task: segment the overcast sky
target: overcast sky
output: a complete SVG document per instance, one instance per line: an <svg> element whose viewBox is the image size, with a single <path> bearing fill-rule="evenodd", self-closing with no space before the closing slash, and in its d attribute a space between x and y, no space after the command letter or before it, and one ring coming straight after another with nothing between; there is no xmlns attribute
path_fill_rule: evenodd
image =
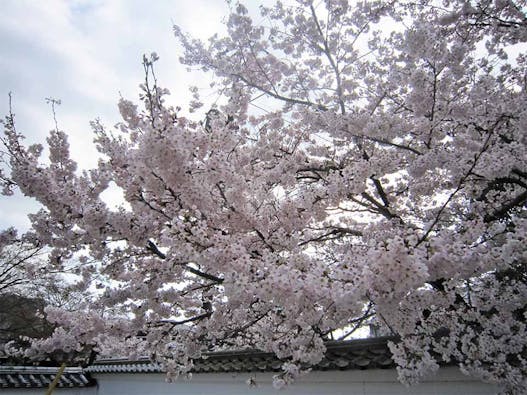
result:
<svg viewBox="0 0 527 395"><path fill-rule="evenodd" d="M209 80L199 73L188 74L178 62L181 51L172 32L173 23L197 37L206 38L215 33L224 31L221 21L228 14L228 7L223 0L22 0L2 0L0 14L0 117L8 113L8 92L13 92L13 106L18 130L27 136L28 143L43 142L54 124L51 109L44 99L49 97L61 100L62 104L56 109L59 128L69 133L72 155L85 168L94 166L96 159L89 122L99 117L107 127L119 121L117 106L119 95L137 101L139 92L138 86L144 78L141 60L144 53L157 52L160 57L156 70L160 85L169 88L172 94L171 103L184 105L189 102L188 85L207 85ZM38 207L24 198L8 199L1 197L0 202L0 229L10 226L26 228L29 223L25 217L27 212Z"/></svg>

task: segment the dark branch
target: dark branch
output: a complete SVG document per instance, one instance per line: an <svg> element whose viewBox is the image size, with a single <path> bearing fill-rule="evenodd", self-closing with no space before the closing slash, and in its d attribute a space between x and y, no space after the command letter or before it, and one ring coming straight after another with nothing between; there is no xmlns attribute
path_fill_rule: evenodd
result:
<svg viewBox="0 0 527 395"><path fill-rule="evenodd" d="M213 281L219 284L223 283L224 279L221 278L192 267L187 263L181 265L184 269L200 277L208 280ZM151 251L154 254L161 259L166 259L166 254L162 253L154 243L149 239L147 245L147 250Z"/></svg>

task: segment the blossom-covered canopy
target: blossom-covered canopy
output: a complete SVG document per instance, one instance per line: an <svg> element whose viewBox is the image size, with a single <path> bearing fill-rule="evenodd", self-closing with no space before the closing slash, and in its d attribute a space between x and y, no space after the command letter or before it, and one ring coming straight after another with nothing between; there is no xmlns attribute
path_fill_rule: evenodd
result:
<svg viewBox="0 0 527 395"><path fill-rule="evenodd" d="M186 372L204 349L253 347L274 353L285 362L277 386L288 382L323 357L325 340L372 322L401 339L391 345L402 381L409 383L438 368L440 362L457 362L463 371L520 393L527 385L526 311L527 289L525 240L527 189L527 81L525 42L527 38L526 2L522 0L366 1L327 0L265 7L254 21L243 4L234 5L226 22L229 35L199 42L174 29L185 50L181 62L213 73L225 103L193 120L165 103L166 91L157 85L152 66L157 57L145 58L146 79L142 87L142 109L124 98L119 104L123 120L114 131L94 122L95 141L101 157L97 168L81 172L69 154L66 131L52 130L48 139L49 161L41 161L42 146L25 147L11 115L5 121L4 193L17 189L41 202L44 208L31 216L33 237L50 248L49 264L57 269L75 266L81 286L98 290L77 313L48 308L48 318L59 325L51 338L37 341L26 356L57 349L80 350L87 347L98 353L148 354L174 373ZM125 200L118 210L109 208L100 195L110 186L121 190ZM199 114L199 90L191 107Z"/></svg>

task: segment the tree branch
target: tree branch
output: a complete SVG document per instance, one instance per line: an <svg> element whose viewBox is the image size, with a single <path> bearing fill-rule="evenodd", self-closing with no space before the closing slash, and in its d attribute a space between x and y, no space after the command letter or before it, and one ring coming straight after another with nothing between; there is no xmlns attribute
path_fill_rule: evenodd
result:
<svg viewBox="0 0 527 395"><path fill-rule="evenodd" d="M223 283L224 279L208 273L199 270L192 267L187 263L181 265L184 269L200 277L208 280L213 281L219 284ZM165 254L161 252L155 244L149 239L147 245L147 249L153 253L158 257L163 260L167 258Z"/></svg>

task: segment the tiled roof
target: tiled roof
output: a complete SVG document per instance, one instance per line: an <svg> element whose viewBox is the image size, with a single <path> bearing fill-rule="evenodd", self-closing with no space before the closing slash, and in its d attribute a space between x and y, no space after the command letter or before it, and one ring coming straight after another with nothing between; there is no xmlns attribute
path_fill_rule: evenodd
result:
<svg viewBox="0 0 527 395"><path fill-rule="evenodd" d="M0 366L0 388L46 388L54 380L59 368L51 367L38 367L16 366ZM85 387L94 385L95 381L90 378L89 374L84 373L81 368L66 368L59 380L57 387L67 388L76 387Z"/></svg>
<svg viewBox="0 0 527 395"><path fill-rule="evenodd" d="M374 338L372 339L363 339L340 342L330 342L326 343L327 351L323 360L312 369L316 370L340 370L386 368L394 367L390 352L387 346L387 338ZM274 354L253 350L221 352L213 352L205 354L203 358L194 361L193 373L275 371L280 370L281 362ZM158 373L162 372L159 366L144 359L137 361L131 361L123 359L109 359L97 361L85 370L94 373Z"/></svg>

